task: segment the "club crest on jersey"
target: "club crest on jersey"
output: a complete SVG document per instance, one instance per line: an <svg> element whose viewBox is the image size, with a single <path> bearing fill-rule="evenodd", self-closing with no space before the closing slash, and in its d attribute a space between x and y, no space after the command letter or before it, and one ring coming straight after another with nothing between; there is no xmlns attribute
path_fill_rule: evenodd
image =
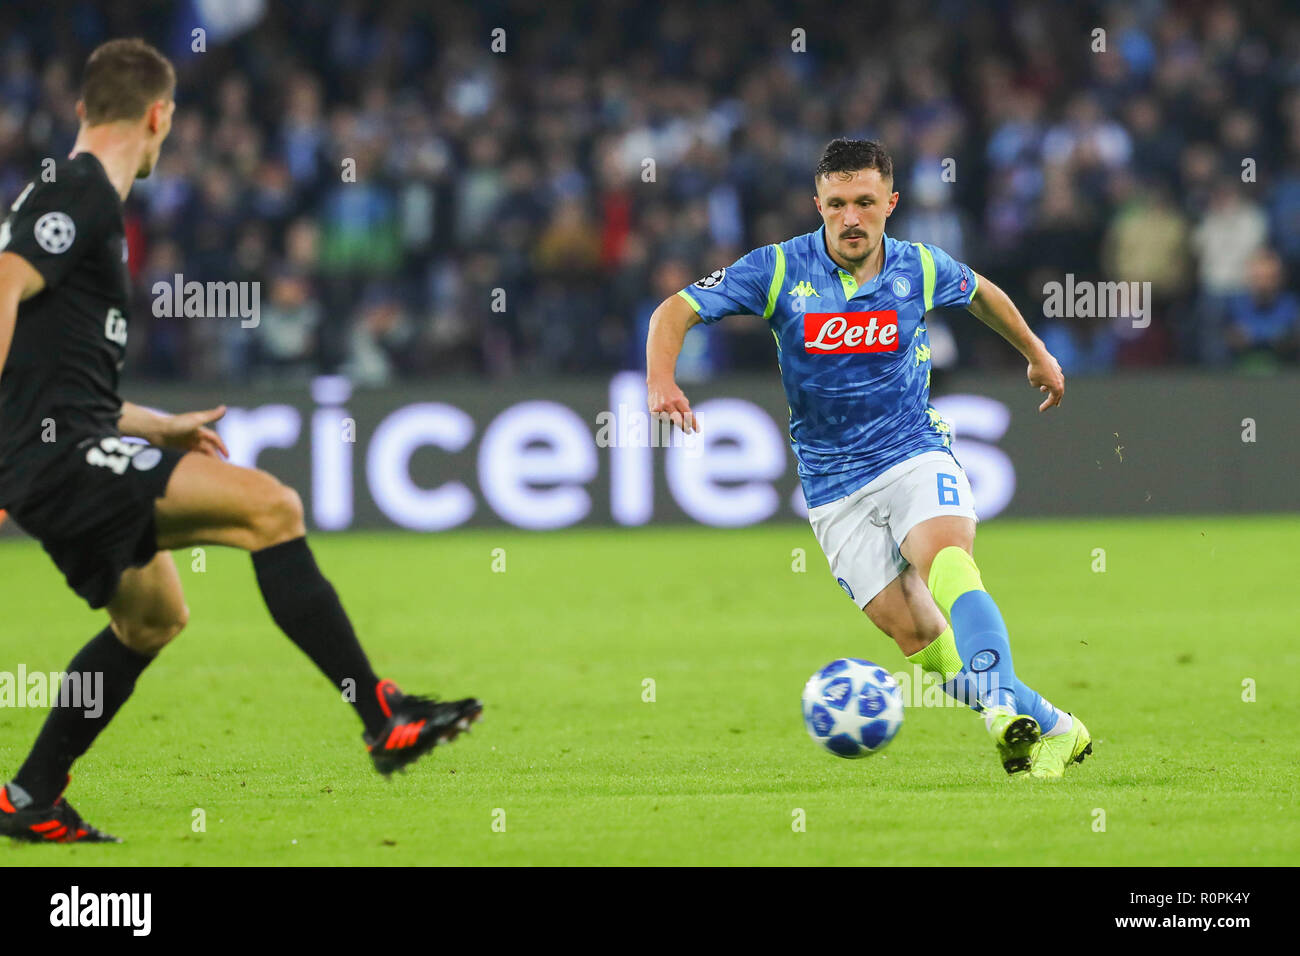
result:
<svg viewBox="0 0 1300 956"><path fill-rule="evenodd" d="M895 352L899 348L897 310L833 313L805 313L805 351L810 354Z"/></svg>
<svg viewBox="0 0 1300 956"><path fill-rule="evenodd" d="M34 226L34 234L37 242L44 251L53 255L61 254L71 247L75 238L76 230L74 222L67 214L60 212L50 212L40 217Z"/></svg>
<svg viewBox="0 0 1300 956"><path fill-rule="evenodd" d="M905 298L909 296L911 291L911 287L909 279L905 276L898 276L893 280L892 287L894 294L900 298Z"/></svg>
<svg viewBox="0 0 1300 956"><path fill-rule="evenodd" d="M715 287L721 283L725 276L725 268L721 268L698 280L693 285L701 289L710 289Z"/></svg>

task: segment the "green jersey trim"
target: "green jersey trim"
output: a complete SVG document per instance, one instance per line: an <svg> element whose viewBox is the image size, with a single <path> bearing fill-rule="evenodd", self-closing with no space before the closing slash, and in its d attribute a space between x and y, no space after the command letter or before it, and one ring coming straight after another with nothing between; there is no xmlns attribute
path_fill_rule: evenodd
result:
<svg viewBox="0 0 1300 956"><path fill-rule="evenodd" d="M919 253L923 275L923 284L924 306L927 313L934 308L934 294L936 283L936 269L933 257L929 250L922 243L913 243Z"/></svg>
<svg viewBox="0 0 1300 956"><path fill-rule="evenodd" d="M786 259L784 251L779 244L774 244L776 258L774 271L769 290L765 309L763 315L764 320L770 319L774 312L781 289L784 283L786 271Z"/></svg>

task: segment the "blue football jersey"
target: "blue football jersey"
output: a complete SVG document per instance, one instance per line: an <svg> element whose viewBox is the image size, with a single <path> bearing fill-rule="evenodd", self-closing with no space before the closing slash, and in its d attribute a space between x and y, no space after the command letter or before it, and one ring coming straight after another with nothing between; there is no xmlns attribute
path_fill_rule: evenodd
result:
<svg viewBox="0 0 1300 956"><path fill-rule="evenodd" d="M707 324L732 314L757 314L768 321L776 342L783 383L790 410L790 436L808 506L815 507L849 495L898 462L930 450L951 448L951 428L929 403L930 347L923 317L931 308L969 305L977 288L975 273L936 247L884 237L884 266L878 274L862 287L833 261L826 250L823 227L814 232L751 251L731 265L710 274L679 293Z"/></svg>

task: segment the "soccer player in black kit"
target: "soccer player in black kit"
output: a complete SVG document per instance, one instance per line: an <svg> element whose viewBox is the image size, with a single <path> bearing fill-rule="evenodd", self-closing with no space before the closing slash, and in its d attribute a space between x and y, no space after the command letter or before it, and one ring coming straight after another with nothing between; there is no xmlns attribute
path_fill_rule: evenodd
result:
<svg viewBox="0 0 1300 956"><path fill-rule="evenodd" d="M111 621L69 663L66 673L103 674L102 708L96 717L57 700L24 764L0 792L0 835L37 842L118 842L85 822L63 797L71 768L130 695L139 675L186 624L188 613L170 550L212 543L251 551L258 586L274 621L349 698L364 724L363 740L377 769L386 776L464 730L482 713L477 699L443 702L407 694L375 675L332 586L322 575L307 544L301 500L294 491L263 471L241 468L221 460L226 448L211 425L225 410L160 415L119 399L117 389L131 314L122 205L135 179L150 175L173 120L175 76L169 60L142 40L114 40L93 51L86 64L77 111L81 126L72 154L17 195L0 230L0 504L21 528L39 540L72 587L92 608L106 608Z"/></svg>

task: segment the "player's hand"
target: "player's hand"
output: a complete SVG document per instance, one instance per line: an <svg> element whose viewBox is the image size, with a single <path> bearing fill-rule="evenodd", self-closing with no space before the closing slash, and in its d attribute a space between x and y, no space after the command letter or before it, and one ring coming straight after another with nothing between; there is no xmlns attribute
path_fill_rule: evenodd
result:
<svg viewBox="0 0 1300 956"><path fill-rule="evenodd" d="M188 451L194 451L214 457L228 457L229 451L217 432L207 426L221 418L226 412L225 405L213 409L169 416L165 421L157 444Z"/></svg>
<svg viewBox="0 0 1300 956"><path fill-rule="evenodd" d="M648 387L648 406L652 419L657 421L668 420L686 433L700 432L699 424L684 393L673 381L663 383L651 383Z"/></svg>
<svg viewBox="0 0 1300 956"><path fill-rule="evenodd" d="M1037 387L1048 396L1039 406L1040 413L1053 405L1059 406L1065 390L1064 375L1058 362L1051 354L1044 349L1029 362L1027 373L1030 384Z"/></svg>

